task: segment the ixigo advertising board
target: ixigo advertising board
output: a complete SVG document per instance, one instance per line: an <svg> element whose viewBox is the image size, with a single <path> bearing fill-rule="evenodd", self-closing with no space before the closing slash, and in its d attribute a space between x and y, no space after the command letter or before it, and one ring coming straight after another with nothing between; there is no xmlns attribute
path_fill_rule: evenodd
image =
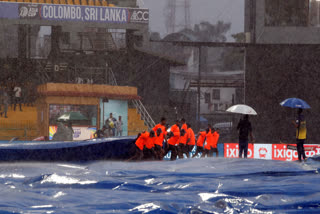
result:
<svg viewBox="0 0 320 214"><path fill-rule="evenodd" d="M292 150L287 148L287 145L281 144L249 144L248 154L248 158L263 159L273 160L292 161L298 160L298 155L296 150ZM224 156L228 158L238 158L239 156L239 147L237 143L226 143L228 144L224 144ZM320 154L320 146L318 145L305 145L305 152L307 157L309 157Z"/></svg>
<svg viewBox="0 0 320 214"><path fill-rule="evenodd" d="M90 6L66 5L40 4L14 4L6 2L0 2L0 18L17 19L39 19L44 20L67 21L75 21L94 22L117 23L134 23L149 24L149 9L129 8L103 7Z"/></svg>

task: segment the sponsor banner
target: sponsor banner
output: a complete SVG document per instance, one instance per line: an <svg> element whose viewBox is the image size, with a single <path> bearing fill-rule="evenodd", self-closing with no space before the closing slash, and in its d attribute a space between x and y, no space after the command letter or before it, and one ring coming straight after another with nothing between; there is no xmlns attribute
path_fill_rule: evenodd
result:
<svg viewBox="0 0 320 214"><path fill-rule="evenodd" d="M228 143L224 144L224 157L231 158L238 158L239 156L239 144L237 143ZM252 158L254 157L253 153L254 154L253 144L249 144L248 147L248 158Z"/></svg>
<svg viewBox="0 0 320 214"><path fill-rule="evenodd" d="M96 128L94 127L75 127L77 126L73 127L74 132L73 139L75 141L79 141L83 140L92 139L94 138L94 133L96 132ZM56 132L57 130L57 126L49 126L49 140L52 140L53 136Z"/></svg>
<svg viewBox="0 0 320 214"><path fill-rule="evenodd" d="M290 161L294 161L298 160L298 154L296 150L288 149L287 150L287 145L281 144L274 144L272 145L273 149L272 154L272 159L275 160ZM305 145L305 153L307 157L311 157L315 155L319 155L320 153L320 146L318 145ZM297 146L294 144L290 145L293 146Z"/></svg>
<svg viewBox="0 0 320 214"><path fill-rule="evenodd" d="M0 2L0 18L19 19L39 19L44 20L67 21L74 21L93 22L116 23L134 23L149 24L149 9L129 8L103 7L90 6L70 5L42 4L33 4Z"/></svg>
<svg viewBox="0 0 320 214"><path fill-rule="evenodd" d="M297 145L293 144L292 145L276 144L249 144L248 154L248 158L262 159L273 160L290 161L294 161L298 160L298 154L296 150L289 149L287 148L288 146L293 148ZM239 148L238 143L228 143L224 144L224 157L229 158L238 158L239 154ZM307 157L311 157L315 155L320 155L320 145L305 145L305 153Z"/></svg>
<svg viewBox="0 0 320 214"><path fill-rule="evenodd" d="M254 158L257 159L266 159L271 160L272 158L272 145L270 144L254 144Z"/></svg>

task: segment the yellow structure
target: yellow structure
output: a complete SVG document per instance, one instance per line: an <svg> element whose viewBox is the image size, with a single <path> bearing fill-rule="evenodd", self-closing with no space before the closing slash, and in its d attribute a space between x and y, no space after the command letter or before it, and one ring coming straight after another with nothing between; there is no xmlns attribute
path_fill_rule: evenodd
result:
<svg viewBox="0 0 320 214"><path fill-rule="evenodd" d="M100 118L99 116L101 111L100 108L100 99L103 98L119 100L139 99L137 92L137 88L133 87L116 86L104 85L82 84L65 84L47 83L49 84L40 85L38 88L38 92L40 96L37 102L37 106L39 131L41 136L49 136L49 106L54 104L55 105L81 105L96 106L97 112L97 118L96 125L97 129L100 129ZM132 115L128 119L128 124L134 124L139 122L131 121L141 117L137 113ZM135 130L137 129L134 127L129 127ZM141 128L140 123L138 128Z"/></svg>
<svg viewBox="0 0 320 214"><path fill-rule="evenodd" d="M24 111L19 111L19 107L18 106L16 111L13 110L13 105L12 105L8 107L8 112L7 114L8 118L3 118L5 117L0 118L0 139L3 140L9 140L14 137L19 137L20 140L30 140L35 138L40 135L39 134L37 126L37 111L36 107L31 107L22 105L22 110Z"/></svg>
<svg viewBox="0 0 320 214"><path fill-rule="evenodd" d="M135 136L139 133L143 132L144 131L148 131L148 127L145 124L143 120L142 120L140 115L137 111L137 109L133 109L128 109L128 136Z"/></svg>
<svg viewBox="0 0 320 214"><path fill-rule="evenodd" d="M31 140L40 136L49 136L49 107L51 104L60 105L87 105L96 106L98 116L101 111L99 105L101 99L105 98L109 99L122 100L140 99L137 95L137 88L133 87L114 86L106 85L78 84L62 84L50 83L38 86L38 91L39 97L34 107L29 107L22 105L22 113L17 106L17 111L13 111L13 104L8 111L8 118L0 118L0 140L9 140L14 137L19 137L20 140ZM147 131L148 129L137 110L128 108L128 135L133 136L143 131ZM97 117L96 126L100 129L100 117Z"/></svg>

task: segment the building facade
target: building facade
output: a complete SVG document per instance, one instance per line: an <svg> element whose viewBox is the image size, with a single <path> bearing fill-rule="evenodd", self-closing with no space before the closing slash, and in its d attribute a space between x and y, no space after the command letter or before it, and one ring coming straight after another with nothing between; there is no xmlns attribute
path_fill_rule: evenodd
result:
<svg viewBox="0 0 320 214"><path fill-rule="evenodd" d="M295 143L295 127L291 124L295 119L296 111L292 109L281 107L279 103L287 98L294 97L300 98L305 100L311 105L312 109L304 112L307 119L308 137L307 142L311 143L315 143L319 142L318 127L320 120L317 109L320 107L318 102L320 91L319 86L319 76L320 54L319 50L320 34L320 29L318 23L319 2L311 0L295 0L289 1L267 0L248 1L246 3L246 27L245 31L250 33L251 40L246 49L246 78L245 93L246 103L256 109L258 113L258 117L252 117L255 135L258 142L273 143L281 141L286 142Z"/></svg>

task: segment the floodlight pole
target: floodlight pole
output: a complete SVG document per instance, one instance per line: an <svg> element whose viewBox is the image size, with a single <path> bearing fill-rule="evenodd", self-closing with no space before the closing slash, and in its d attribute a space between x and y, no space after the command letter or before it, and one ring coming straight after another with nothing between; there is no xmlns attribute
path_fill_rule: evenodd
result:
<svg viewBox="0 0 320 214"><path fill-rule="evenodd" d="M198 85L197 90L198 94L197 113L197 121L198 129L200 129L200 100L201 94L200 90L201 76L202 65L201 61L202 51L202 46L199 46L199 56L198 73Z"/></svg>

